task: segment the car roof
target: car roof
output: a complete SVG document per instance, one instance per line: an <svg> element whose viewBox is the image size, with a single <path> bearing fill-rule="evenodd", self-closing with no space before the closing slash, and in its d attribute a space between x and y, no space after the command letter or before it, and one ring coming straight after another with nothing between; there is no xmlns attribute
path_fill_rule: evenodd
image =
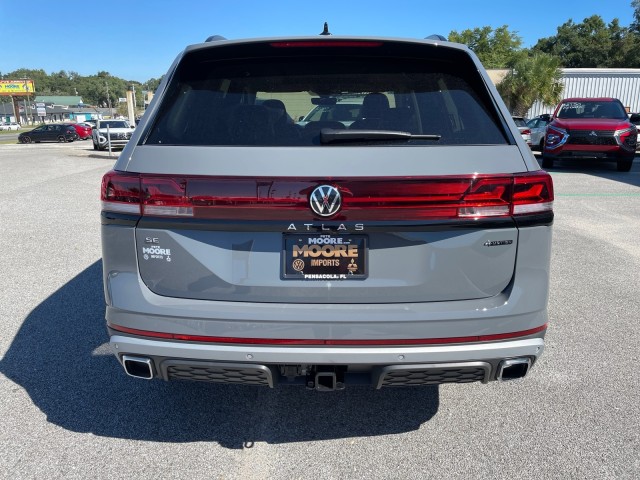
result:
<svg viewBox="0 0 640 480"><path fill-rule="evenodd" d="M573 97L571 98L567 98L562 100L561 103L573 102L578 101L596 101L607 102L620 101L616 98L610 97Z"/></svg>
<svg viewBox="0 0 640 480"><path fill-rule="evenodd" d="M254 38L228 39L219 36L214 40L187 46L184 52L210 48L217 46L239 44L260 43L271 42L275 43L282 42L297 42L301 41L312 42L326 42L330 43L338 41L354 41L397 42L445 46L456 49L470 51L467 45L431 38L420 39L414 38L392 37L366 36L340 35L323 36L315 35L309 35L307 36L269 37Z"/></svg>

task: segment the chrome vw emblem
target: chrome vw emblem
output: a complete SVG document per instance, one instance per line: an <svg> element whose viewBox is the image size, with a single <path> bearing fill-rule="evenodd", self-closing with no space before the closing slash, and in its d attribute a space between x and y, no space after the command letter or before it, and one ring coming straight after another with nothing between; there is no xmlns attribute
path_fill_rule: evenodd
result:
<svg viewBox="0 0 640 480"><path fill-rule="evenodd" d="M313 212L322 217L328 217L338 212L341 206L341 195L336 187L328 185L322 185L315 188L310 195L310 206Z"/></svg>

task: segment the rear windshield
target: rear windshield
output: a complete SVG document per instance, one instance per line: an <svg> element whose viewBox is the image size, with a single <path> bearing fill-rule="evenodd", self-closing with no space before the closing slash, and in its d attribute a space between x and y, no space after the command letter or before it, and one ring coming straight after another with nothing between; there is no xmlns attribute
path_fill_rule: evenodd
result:
<svg viewBox="0 0 640 480"><path fill-rule="evenodd" d="M504 126L474 64L465 52L441 47L402 44L365 48L274 48L268 44L252 44L239 47L221 47L198 50L186 55L178 67L151 127L141 139L141 143L162 145L327 146L321 134L324 130L358 132L347 138L338 132L331 143L347 144L404 145L484 145L509 143ZM359 136L360 132L406 132L411 135L371 139L372 134Z"/></svg>
<svg viewBox="0 0 640 480"><path fill-rule="evenodd" d="M573 118L598 118L621 119L627 119L627 114L622 104L616 101L570 101L561 105L557 115L558 118L568 119Z"/></svg>

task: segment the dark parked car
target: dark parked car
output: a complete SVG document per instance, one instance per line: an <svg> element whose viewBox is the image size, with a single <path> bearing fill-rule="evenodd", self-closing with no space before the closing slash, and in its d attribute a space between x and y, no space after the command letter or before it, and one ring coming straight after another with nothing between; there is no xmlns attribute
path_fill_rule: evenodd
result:
<svg viewBox="0 0 640 480"><path fill-rule="evenodd" d="M20 143L29 143L34 142L38 143L44 141L71 142L79 138L75 128L69 124L52 124L48 125L41 125L30 131L21 133L18 138Z"/></svg>

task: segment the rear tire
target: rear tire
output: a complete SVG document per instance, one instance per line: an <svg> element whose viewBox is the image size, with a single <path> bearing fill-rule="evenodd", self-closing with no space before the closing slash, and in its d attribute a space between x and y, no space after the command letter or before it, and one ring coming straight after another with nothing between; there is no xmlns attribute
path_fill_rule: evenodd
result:
<svg viewBox="0 0 640 480"><path fill-rule="evenodd" d="M624 172L628 172L632 169L633 159L618 159L617 162L617 171Z"/></svg>
<svg viewBox="0 0 640 480"><path fill-rule="evenodd" d="M546 169L553 168L554 164L554 159L543 154L542 161L542 167Z"/></svg>
<svg viewBox="0 0 640 480"><path fill-rule="evenodd" d="M62 143L66 142L66 138L62 135L58 136L58 142L64 142Z"/></svg>
<svg viewBox="0 0 640 480"><path fill-rule="evenodd" d="M98 150L98 146L94 143L93 144L93 148L94 150Z"/></svg>
<svg viewBox="0 0 640 480"><path fill-rule="evenodd" d="M544 141L545 140L541 139L539 145L539 150L541 154L544 152Z"/></svg>

